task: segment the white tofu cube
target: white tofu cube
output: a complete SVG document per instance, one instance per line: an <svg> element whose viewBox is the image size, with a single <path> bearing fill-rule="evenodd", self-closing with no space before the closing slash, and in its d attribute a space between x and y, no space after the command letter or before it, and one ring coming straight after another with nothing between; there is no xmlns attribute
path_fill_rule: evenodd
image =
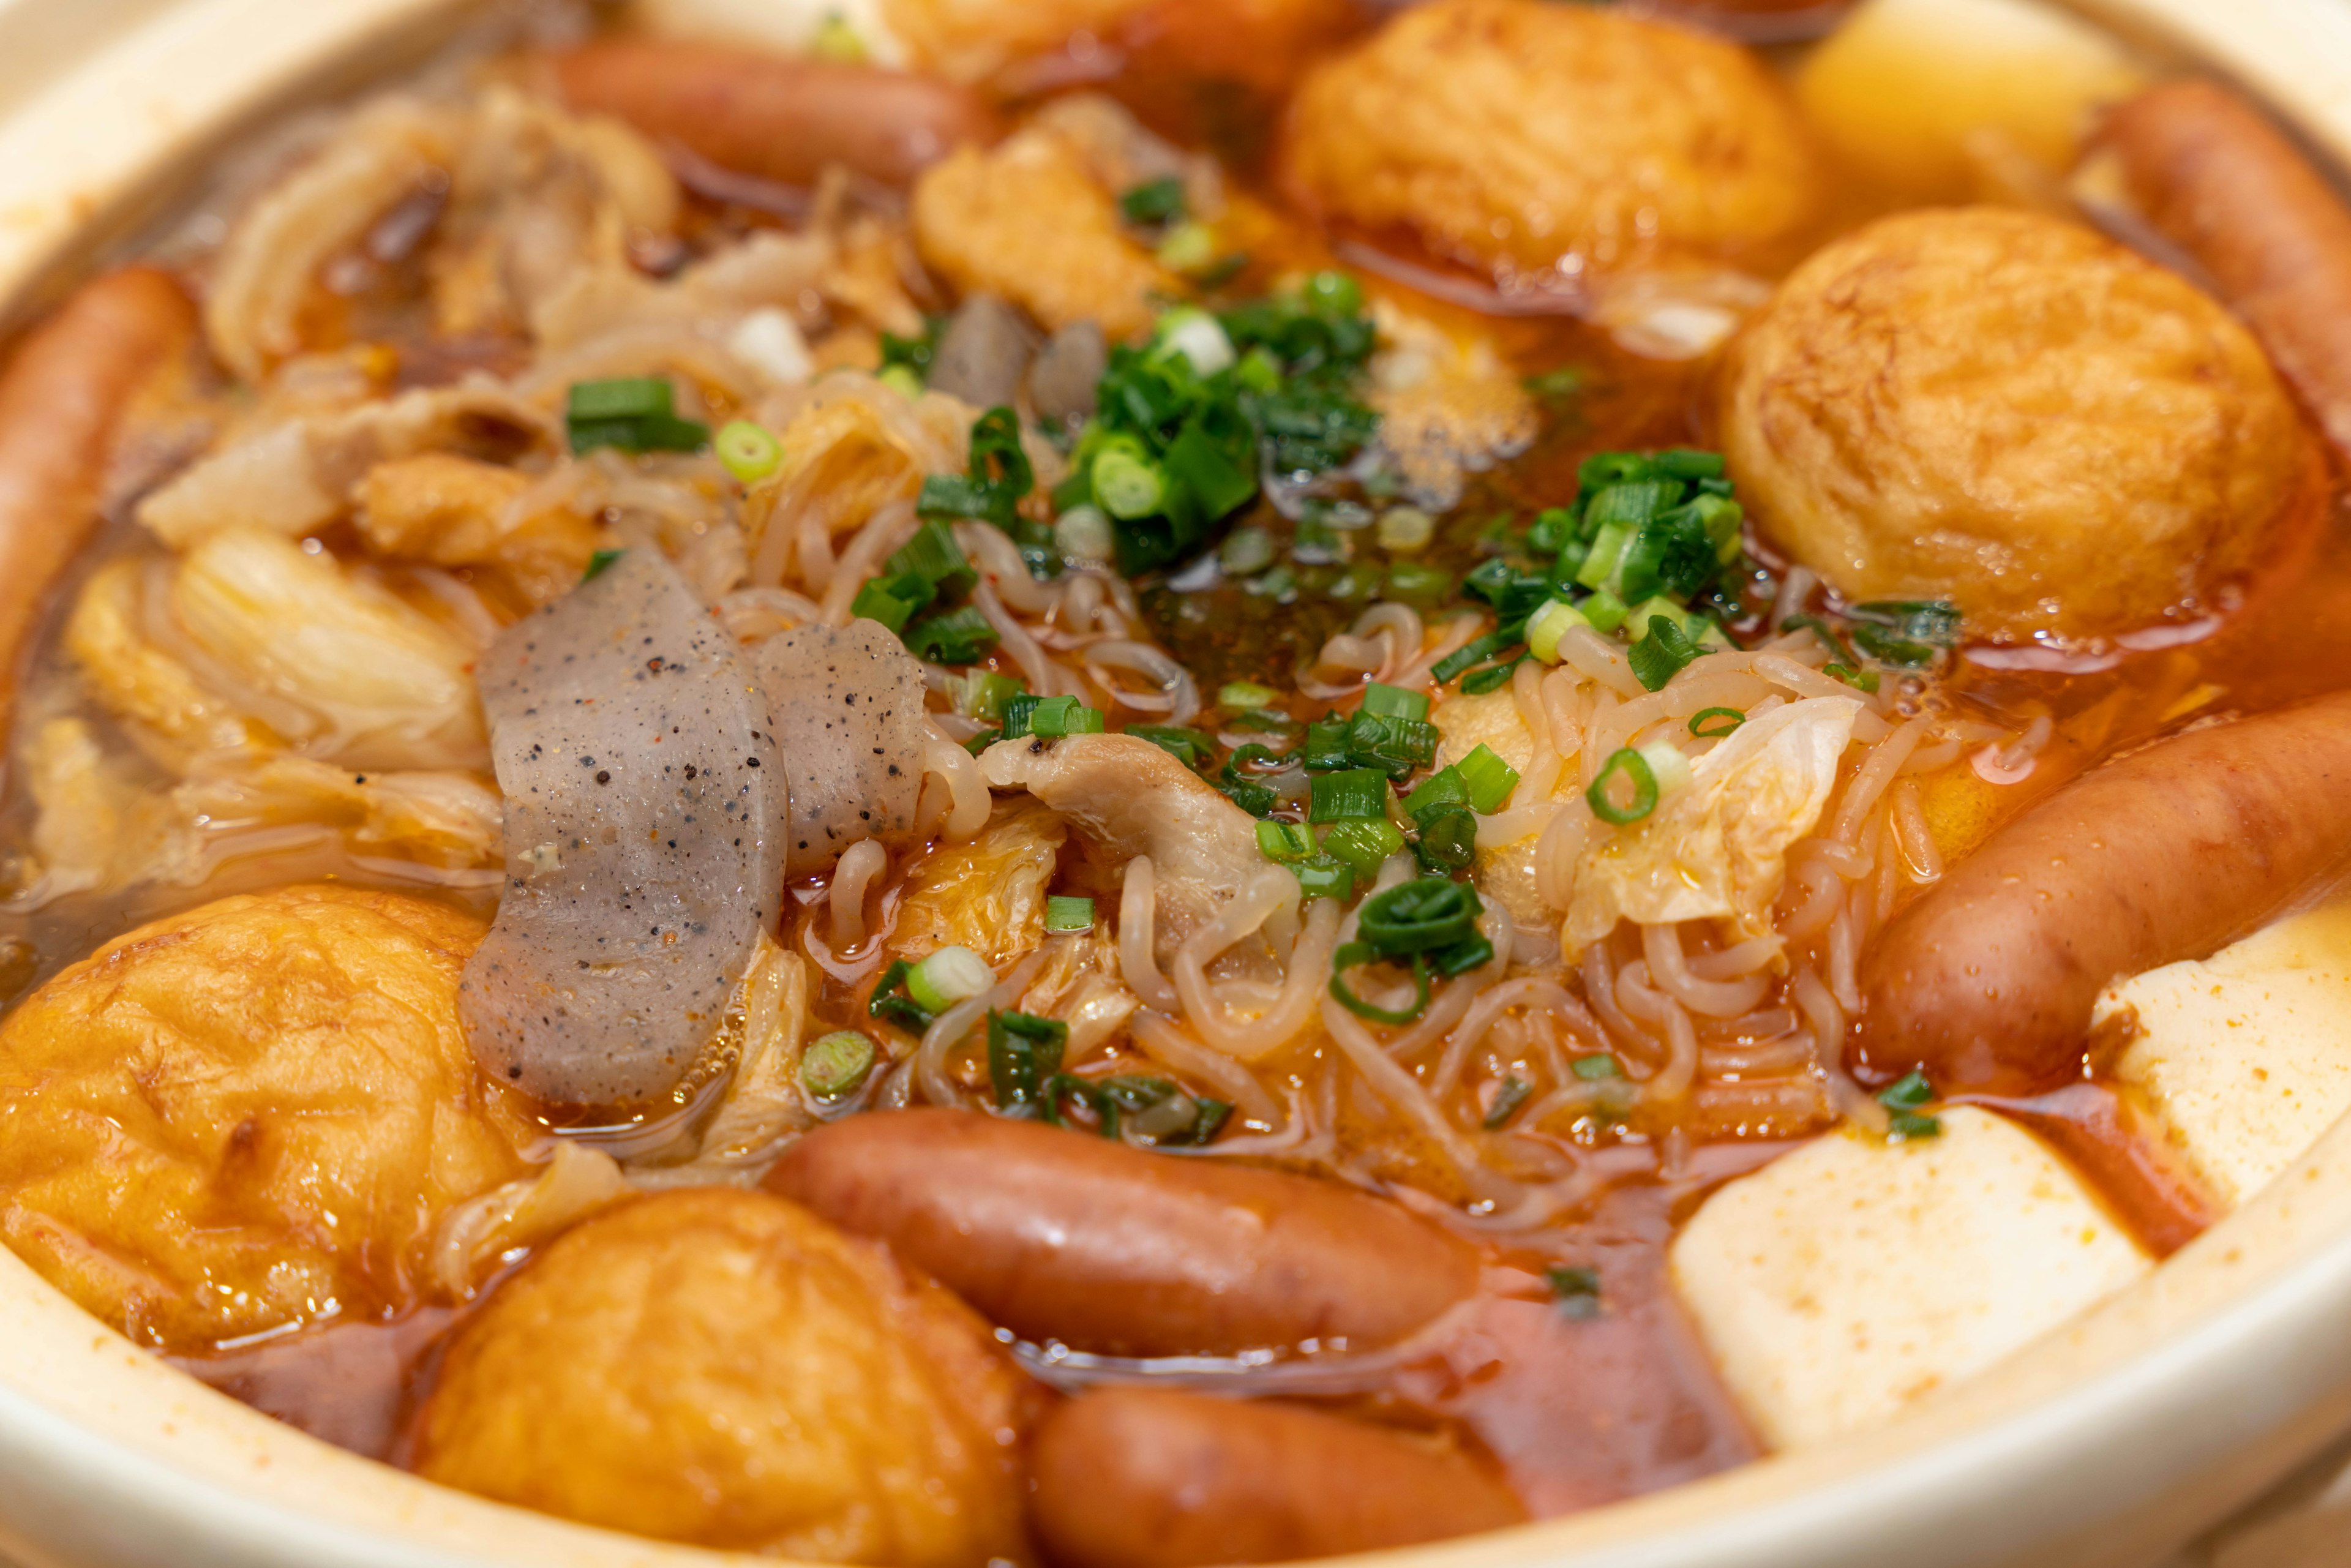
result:
<svg viewBox="0 0 2351 1568"><path fill-rule="evenodd" d="M2100 998L2096 1016L2104 1023L2127 1009L2136 1013L2136 1037L2116 1063L2117 1077L2137 1088L2158 1129L2220 1201L2231 1207L2250 1197L2311 1146L2351 1105L2351 904L2337 904L2283 921L2201 962L2182 962L2147 972L2112 988Z"/></svg>
<svg viewBox="0 0 2351 1568"><path fill-rule="evenodd" d="M1669 1251L1670 1276L1730 1389L1765 1442L1777 1449L1824 1440L1880 1421L1922 1396L1982 1370L2147 1273L2154 1262L2069 1167L2023 1129L1980 1109L1945 1110L1941 1137L1891 1145L1855 1131L1827 1136L1717 1192L1678 1234Z"/></svg>

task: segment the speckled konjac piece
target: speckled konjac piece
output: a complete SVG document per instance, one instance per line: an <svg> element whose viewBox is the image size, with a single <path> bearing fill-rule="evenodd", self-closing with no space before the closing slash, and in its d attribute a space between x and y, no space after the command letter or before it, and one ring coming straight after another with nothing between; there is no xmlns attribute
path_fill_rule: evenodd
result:
<svg viewBox="0 0 2351 1568"><path fill-rule="evenodd" d="M482 659L477 674L505 807L506 888L494 927L465 969L461 1009L475 1052L491 1072L537 1098L559 1103L612 1105L655 1100L670 1092L710 1040L761 928L773 925L779 904L787 788L764 691L736 644L657 552L641 549L501 635Z"/></svg>
<svg viewBox="0 0 2351 1568"><path fill-rule="evenodd" d="M795 878L825 871L852 844L870 838L890 841L908 835L914 826L923 770L925 687L922 667L894 634L877 622L861 619L841 627L808 626L792 629L758 643L750 655L765 688L771 695L791 799L786 873Z"/></svg>

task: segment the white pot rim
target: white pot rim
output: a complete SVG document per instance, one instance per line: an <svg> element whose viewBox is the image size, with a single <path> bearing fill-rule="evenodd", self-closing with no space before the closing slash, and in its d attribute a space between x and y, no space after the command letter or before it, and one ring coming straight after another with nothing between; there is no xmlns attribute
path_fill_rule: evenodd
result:
<svg viewBox="0 0 2351 1568"><path fill-rule="evenodd" d="M2346 1122L2261 1195L2126 1292L1998 1368L1878 1429L1618 1505L1488 1536L1379 1556L1409 1568L1970 1568L1993 1563L2090 1568L2141 1563L2255 1495L2351 1421L2351 1134ZM0 1548L33 1564L218 1564L227 1568L421 1568L448 1564L687 1565L749 1561L588 1529L446 1490L326 1446L189 1379L103 1328L0 1250ZM0 300L19 319L160 204L170 179L258 113L453 24L468 0L87 0L88 25L32 16L45 0L0 0ZM2338 162L2351 166L2351 7L2335 0L2067 0L2082 10L2239 78Z"/></svg>

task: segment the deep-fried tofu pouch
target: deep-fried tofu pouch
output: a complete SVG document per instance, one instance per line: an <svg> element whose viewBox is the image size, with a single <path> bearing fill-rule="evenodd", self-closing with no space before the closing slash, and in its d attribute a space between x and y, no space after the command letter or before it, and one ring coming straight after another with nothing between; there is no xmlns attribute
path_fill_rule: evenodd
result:
<svg viewBox="0 0 2351 1568"><path fill-rule="evenodd" d="M1284 180L1309 209L1374 230L1405 228L1431 250L1505 275L1556 271L1571 279L1654 264L1769 261L1815 214L1823 183L1815 151L1785 93L1761 63L1734 44L1596 6L1530 0L1437 0L1405 10L1365 44L1310 74L1292 101L1283 152Z"/></svg>
<svg viewBox="0 0 2351 1568"><path fill-rule="evenodd" d="M1797 269L1729 350L1720 386L1721 444L1740 495L1767 538L1852 600L1951 599L1974 635L2095 634L2147 623L2198 601L2257 561L2311 474L2312 449L2282 384L2253 339L2222 307L2179 277L2080 225L2022 211L1983 207L1922 211L1882 220L1823 248Z"/></svg>
<svg viewBox="0 0 2351 1568"><path fill-rule="evenodd" d="M1155 297L1181 297L1186 287L1122 229L1115 193L1098 183L1081 150L1046 126L1031 126L988 151L967 144L926 172L914 192L912 216L921 258L963 294L987 292L1019 304L1050 330L1092 319L1113 340L1138 336L1153 325Z"/></svg>
<svg viewBox="0 0 2351 1568"><path fill-rule="evenodd" d="M1019 1454L1029 1387L992 1343L978 1318L938 1286L902 1268L881 1244L846 1237L796 1205L765 1194L702 1186L642 1199L580 1224L509 1280L456 1334L418 1429L417 1470L433 1480L559 1516L667 1540L815 1562L888 1564L894 1568L978 1568L994 1559L1026 1562Z"/></svg>
<svg viewBox="0 0 2351 1568"><path fill-rule="evenodd" d="M303 886L229 898L135 929L55 977L0 1026L0 1234L16 1252L86 1308L144 1344L183 1352L299 1322L388 1315L418 1305L435 1224L451 1207L522 1174L531 1130L516 1103L479 1073L458 1024L457 978L483 928L472 915L411 897L332 886Z"/></svg>

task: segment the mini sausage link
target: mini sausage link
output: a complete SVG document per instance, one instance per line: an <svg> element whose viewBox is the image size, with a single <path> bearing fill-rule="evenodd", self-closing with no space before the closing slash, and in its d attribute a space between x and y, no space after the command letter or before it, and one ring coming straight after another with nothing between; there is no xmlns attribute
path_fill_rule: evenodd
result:
<svg viewBox="0 0 2351 1568"><path fill-rule="evenodd" d="M997 128L989 109L968 90L932 78L849 64L763 56L692 44L617 40L590 45L554 58L554 75L565 97L575 108L616 115L658 142L674 142L723 168L789 184L810 184L828 164L837 163L883 184L903 185L964 141L991 141Z"/></svg>
<svg viewBox="0 0 2351 1568"><path fill-rule="evenodd" d="M1277 1404L1244 1403L1159 1389L1100 1389L1059 1407L1041 1424L1032 1453L1031 1526L1060 1568L1201 1568L1207 1564L1289 1562L1417 1543L1500 1528L1525 1521L1525 1510L1504 1483L1474 1459L1353 1420Z"/></svg>
<svg viewBox="0 0 2351 1568"><path fill-rule="evenodd" d="M175 280L160 269L135 266L102 276L86 284L25 339L0 381L0 727L13 700L18 655L53 582L95 525L105 466L122 412L144 382L190 342L194 328L194 308Z"/></svg>
<svg viewBox="0 0 2351 1568"><path fill-rule="evenodd" d="M1875 1077L1923 1066L1939 1089L2047 1087L2076 1076L2096 994L2116 978L2183 959L2204 957L2250 931L2351 855L2351 692L2165 741L2074 780L2006 825L1887 928L1868 955L1862 976L1865 1009L1855 1063Z"/></svg>
<svg viewBox="0 0 2351 1568"><path fill-rule="evenodd" d="M2148 221L2199 262L2226 300L2241 314L2341 453L2351 457L2351 215L2325 176L2250 102L2212 81L2182 80L2153 88L2114 110L2104 128L2103 140L2118 159L2130 196Z"/></svg>
<svg viewBox="0 0 2351 1568"><path fill-rule="evenodd" d="M1479 1266L1473 1248L1390 1202L1318 1179L1142 1151L1073 1132L954 1110L925 1109L849 1118L802 1137L770 1172L766 1185L850 1231L880 1238L998 1323L1039 1343L1051 1339L1082 1351L1122 1355L1227 1354L1315 1340L1359 1348L1402 1340L1474 1291Z"/></svg>

